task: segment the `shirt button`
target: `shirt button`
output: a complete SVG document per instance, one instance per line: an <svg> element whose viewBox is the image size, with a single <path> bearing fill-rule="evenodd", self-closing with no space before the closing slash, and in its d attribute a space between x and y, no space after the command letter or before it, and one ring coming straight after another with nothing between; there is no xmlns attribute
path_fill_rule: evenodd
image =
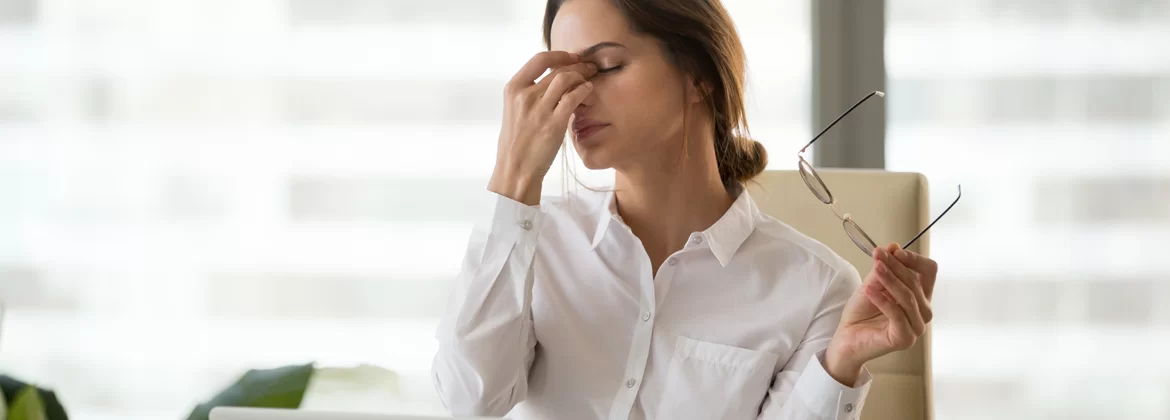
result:
<svg viewBox="0 0 1170 420"><path fill-rule="evenodd" d="M696 237L692 238L692 243L698 245L696 244L700 244L703 242L703 238L700 236L694 236Z"/></svg>
<svg viewBox="0 0 1170 420"><path fill-rule="evenodd" d="M626 382L626 386L629 388L633 388L636 384L636 380L634 379L630 379Z"/></svg>
<svg viewBox="0 0 1170 420"><path fill-rule="evenodd" d="M532 228L533 224L530 220L524 220L520 222L520 226L525 230L529 230Z"/></svg>
<svg viewBox="0 0 1170 420"><path fill-rule="evenodd" d="M847 403L844 408L845 410L845 412L850 413L853 411L854 407L854 405L850 403Z"/></svg>
<svg viewBox="0 0 1170 420"><path fill-rule="evenodd" d="M650 312L647 311L642 313L642 320L645 321L649 321L651 316Z"/></svg>
<svg viewBox="0 0 1170 420"><path fill-rule="evenodd" d="M673 266L677 265L677 260L673 257L672 257L667 260L668 265Z"/></svg>

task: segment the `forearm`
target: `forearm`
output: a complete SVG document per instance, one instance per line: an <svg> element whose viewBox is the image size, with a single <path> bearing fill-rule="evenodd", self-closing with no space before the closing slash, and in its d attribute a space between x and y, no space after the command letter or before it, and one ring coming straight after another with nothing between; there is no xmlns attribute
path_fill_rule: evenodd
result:
<svg viewBox="0 0 1170 420"><path fill-rule="evenodd" d="M533 356L535 340L531 322L531 301L536 240L542 218L537 209L500 196L491 219L472 238L446 315L440 323L436 336L440 345L433 364L436 388L448 409L455 415L503 415L527 394L526 373Z"/></svg>

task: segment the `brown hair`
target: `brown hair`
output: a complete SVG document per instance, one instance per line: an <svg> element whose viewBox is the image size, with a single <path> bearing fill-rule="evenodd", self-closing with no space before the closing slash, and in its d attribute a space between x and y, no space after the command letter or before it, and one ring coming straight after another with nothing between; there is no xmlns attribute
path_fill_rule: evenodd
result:
<svg viewBox="0 0 1170 420"><path fill-rule="evenodd" d="M766 168L767 156L762 144L747 137L748 129L744 105L745 54L734 24L719 0L609 0L630 22L634 32L649 35L662 43L668 58L681 70L690 75L703 87L704 101L713 112L715 129L714 146L721 181L728 190L735 189L756 176ZM552 25L561 6L567 0L548 0L543 23L543 39L547 48L551 48L550 40Z"/></svg>

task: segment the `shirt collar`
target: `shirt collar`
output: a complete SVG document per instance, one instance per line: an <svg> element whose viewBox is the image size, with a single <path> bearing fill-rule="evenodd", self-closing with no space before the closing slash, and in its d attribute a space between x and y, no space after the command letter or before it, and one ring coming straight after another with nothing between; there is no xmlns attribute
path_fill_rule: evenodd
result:
<svg viewBox="0 0 1170 420"><path fill-rule="evenodd" d="M706 238L706 243L722 266L726 267L734 255L754 230L759 217L759 211L754 201L750 196L746 189L743 189L732 205L722 217L701 234ZM692 241L687 246L696 246Z"/></svg>
<svg viewBox="0 0 1170 420"><path fill-rule="evenodd" d="M621 219L617 211L614 191L606 191L598 213L598 223L595 229L591 246L591 250L595 249L600 244L606 233L610 224L615 219L620 222Z"/></svg>
<svg viewBox="0 0 1170 420"><path fill-rule="evenodd" d="M734 255L754 230L759 217L758 207L745 188L743 189L726 213L710 227L701 233L692 236L701 236L705 238L705 244L711 251L723 267L727 266ZM621 221L616 208L615 194L610 191L606 193L599 209L598 221L592 240L591 249L596 249L603 239L612 221ZM705 246L689 242L685 247Z"/></svg>

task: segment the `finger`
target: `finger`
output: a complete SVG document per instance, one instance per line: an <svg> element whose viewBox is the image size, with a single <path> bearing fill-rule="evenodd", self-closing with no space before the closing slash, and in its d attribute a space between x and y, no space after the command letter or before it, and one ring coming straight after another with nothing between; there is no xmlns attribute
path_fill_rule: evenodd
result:
<svg viewBox="0 0 1170 420"><path fill-rule="evenodd" d="M893 296L889 294L879 280L877 275L870 275L872 276L867 276L862 287L873 287L879 293L883 294L887 299L894 300ZM875 271L877 266L881 261L877 253L880 248L874 250L874 263Z"/></svg>
<svg viewBox="0 0 1170 420"><path fill-rule="evenodd" d="M576 72L564 72L556 75L543 95L540 101L542 110L553 110L562 99L564 95L578 86L586 82L584 76Z"/></svg>
<svg viewBox="0 0 1170 420"><path fill-rule="evenodd" d="M891 295L889 293L881 283L877 276L873 276L875 280L870 280L869 283L864 284L862 287L872 287L879 293L891 300L895 298Z"/></svg>
<svg viewBox="0 0 1170 420"><path fill-rule="evenodd" d="M903 312L897 303L884 296L872 286L865 288L867 297L889 321L893 334L901 340L912 344L914 336L908 321Z"/></svg>
<svg viewBox="0 0 1170 420"><path fill-rule="evenodd" d="M925 329L925 324L920 312L913 292L900 280L896 277L884 263L879 263L874 267L878 272L879 281L894 298L895 301L904 313L912 330L918 335L922 334Z"/></svg>
<svg viewBox="0 0 1170 420"><path fill-rule="evenodd" d="M586 82L576 86L574 89L564 95L553 111L555 117L567 124L569 118L575 110L593 91L593 82Z"/></svg>
<svg viewBox="0 0 1170 420"><path fill-rule="evenodd" d="M937 275L938 269L937 263L931 259L914 252L902 249L901 252L893 251L894 255L905 265L920 274L920 280L922 281L925 294L928 298L932 296L933 289Z"/></svg>
<svg viewBox="0 0 1170 420"><path fill-rule="evenodd" d="M887 251L883 248L880 253L881 258L881 262L886 263L886 267L894 271L894 274L904 282L906 282L907 287L918 280L918 275L914 270L909 268L893 255L900 249Z"/></svg>
<svg viewBox="0 0 1170 420"><path fill-rule="evenodd" d="M597 74L597 65L591 62L586 63L579 63L555 68L547 75L535 83L535 90L539 91L542 95L547 91L554 80L557 74L569 72L575 72L580 74L587 79Z"/></svg>
<svg viewBox="0 0 1170 420"><path fill-rule="evenodd" d="M563 51L544 51L534 55L513 77L508 84L509 88L514 89L521 89L533 85L535 80L547 70L551 68L577 63L581 59L578 55Z"/></svg>
<svg viewBox="0 0 1170 420"><path fill-rule="evenodd" d="M930 300L925 294L922 287L916 287L911 289L914 295L918 310L925 325L928 324L933 320L933 313Z"/></svg>
<svg viewBox="0 0 1170 420"><path fill-rule="evenodd" d="M885 252L881 253L881 257L882 261L893 273L900 280L911 290L918 287L920 275L907 267L892 254L892 252L900 251L900 248L893 251ZM896 244L894 246L890 248L896 248Z"/></svg>
<svg viewBox="0 0 1170 420"><path fill-rule="evenodd" d="M933 316L932 310L930 304L930 298L925 291L925 283L929 281L933 284L933 279L914 271L905 265L912 261L914 257L912 252L906 251L895 244L890 247L894 249L892 256L886 261L892 269L911 291L917 304L917 307L924 323L928 323L932 320ZM912 276L912 280L908 281L906 275Z"/></svg>

